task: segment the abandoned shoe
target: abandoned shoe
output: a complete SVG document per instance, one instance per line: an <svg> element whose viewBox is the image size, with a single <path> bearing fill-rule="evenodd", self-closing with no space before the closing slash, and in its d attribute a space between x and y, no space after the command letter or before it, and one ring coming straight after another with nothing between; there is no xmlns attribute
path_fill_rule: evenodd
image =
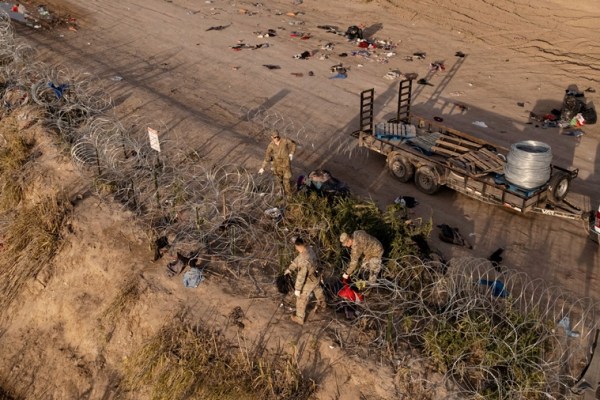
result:
<svg viewBox="0 0 600 400"><path fill-rule="evenodd" d="M298 324L303 325L304 323L304 319L301 318L296 315L292 315L291 318L292 321Z"/></svg>

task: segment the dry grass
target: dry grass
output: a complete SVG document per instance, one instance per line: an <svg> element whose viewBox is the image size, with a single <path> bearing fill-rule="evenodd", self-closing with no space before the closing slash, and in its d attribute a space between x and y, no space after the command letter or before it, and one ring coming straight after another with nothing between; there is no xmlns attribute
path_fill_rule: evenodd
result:
<svg viewBox="0 0 600 400"><path fill-rule="evenodd" d="M284 399L299 400L311 398L316 389L315 382L304 377L295 357L286 354L282 351L268 352L259 343L248 347L246 344L234 345L223 338L218 332L203 325L193 326L184 322L182 318L176 318L173 322L163 328L127 362L124 384L124 389L138 396L147 390L153 400L197 399L216 400Z"/></svg>
<svg viewBox="0 0 600 400"><path fill-rule="evenodd" d="M135 275L126 282L121 289L118 294L104 311L102 314L102 325L106 332L105 340L110 341L118 322L126 312L134 306L139 300L146 287L143 286L139 275Z"/></svg>
<svg viewBox="0 0 600 400"><path fill-rule="evenodd" d="M4 310L15 298L21 291L27 281L36 277L41 270L49 263L59 248L61 241L61 231L71 205L63 199L56 196L50 196L42 199L39 203L21 208L8 223L3 233L4 237L3 249L0 253L0 294L0 310Z"/></svg>
<svg viewBox="0 0 600 400"><path fill-rule="evenodd" d="M16 207L21 201L23 197L23 180L24 173L23 168L30 158L35 142L33 136L26 134L18 129L18 126L14 118L10 117L2 120L0 126L0 210L7 210Z"/></svg>

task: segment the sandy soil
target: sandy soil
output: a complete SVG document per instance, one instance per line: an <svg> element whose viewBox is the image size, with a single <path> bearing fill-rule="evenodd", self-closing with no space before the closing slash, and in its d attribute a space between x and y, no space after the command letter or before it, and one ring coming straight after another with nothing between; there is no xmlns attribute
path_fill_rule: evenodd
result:
<svg viewBox="0 0 600 400"><path fill-rule="evenodd" d="M427 77L430 61L445 61L446 72L429 76L434 86L417 86L413 110L417 115L443 117L445 124L507 147L519 140L534 139L551 144L556 164L581 170L572 190L572 200L586 209L597 207L600 197L600 125L587 126L581 140L559 134L559 129L543 129L527 124L529 111L544 112L560 106L565 89L570 85L600 89L599 11L593 0L571 1L476 1L363 2L272 2L121 0L78 2L53 0L46 3L64 10L79 20L79 30L36 31L21 27L17 34L35 46L43 59L93 73L108 86L121 115L135 113L149 116L165 127L161 139L198 148L208 160L225 160L257 170L268 139L242 118L247 110L261 108L284 116L290 134L302 144L293 166L297 174L322 165L349 184L353 191L385 205L399 195L414 195L421 203L414 213L459 227L475 245L472 251L433 241L448 256L486 257L498 247L505 247L505 265L597 301L600 258L599 246L588 239L583 223L542 216L519 216L445 190L433 197L420 194L414 187L396 181L384 170L384 159L356 148L348 134L358 126L358 92L373 87L377 90L376 117L383 120L394 112L397 83L382 78L390 68ZM57 274L44 286L35 283L12 315L11 324L0 337L6 350L0 367L9 384L35 398L112 398L114 370L130 346L138 344L172 315L178 304L193 302L205 309L216 308L221 319L235 306L241 305L252 322L247 330L257 332L278 310L276 301L243 299L223 292L219 283L210 281L195 292L184 292L180 284L166 280L148 260L147 240L129 224L133 216L116 212L91 198L73 221L73 235L56 262ZM326 387L337 387L341 398L388 398L395 393L392 371L379 365L353 361L329 374ZM125 323L116 327L110 343L99 341L98 316L126 281L136 275L148 289ZM345 28L361 23L372 36L399 44L388 63L337 54L358 50L344 39L315 27L324 23ZM300 328L281 322L279 334L298 338L312 335L311 327ZM325 339L321 344L324 360L336 361L344 354ZM350 67L347 80L331 79L330 66L341 62ZM269 48L231 50L241 40L250 45L269 43ZM403 57L420 50L427 53L426 60L405 61ZM292 56L305 50L317 51L309 60L296 60ZM254 32L277 29L276 38L258 38ZM313 34L308 41L289 36L292 30ZM319 49L328 41L336 44L333 53ZM335 398L335 391L324 390L320 398ZM206 31L216 25L230 25L221 31ZM282 69L268 70L262 64L278 64ZM475 127L472 121L484 121L489 128ZM468 106L468 112L457 110L455 102ZM598 93L586 93L589 101L596 101ZM468 54L465 58L454 57L456 50ZM302 11L292 18L285 13ZM57 359L62 370L52 367ZM40 352L23 351L33 347Z"/></svg>

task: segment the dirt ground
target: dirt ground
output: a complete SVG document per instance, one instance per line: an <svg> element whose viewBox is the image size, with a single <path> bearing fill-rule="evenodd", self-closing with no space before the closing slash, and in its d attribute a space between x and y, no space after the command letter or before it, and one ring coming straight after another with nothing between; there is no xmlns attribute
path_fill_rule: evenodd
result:
<svg viewBox="0 0 600 400"><path fill-rule="evenodd" d="M349 134L358 127L358 95L362 89L376 88L376 120L389 118L395 111L397 82L383 78L390 69L427 76L433 86L416 86L413 109L418 116L443 118L444 124L506 147L519 140L538 140L551 144L555 164L580 170L569 197L584 209L597 208L600 201L600 125L585 126L581 139L560 134L559 128L544 129L529 123L528 112L546 113L560 106L567 86L597 89L585 94L589 102L597 102L600 88L600 13L594 0L541 2L503 0L351 2L305 0L302 4L281 1L113 0L82 2L54 0L44 3L77 19L78 29L35 30L17 26L17 35L35 47L43 60L92 73L109 88L120 115L141 114L164 126L160 140L199 149L207 160L223 160L258 170L268 138L248 128L247 111L261 109L267 115L283 115L288 133L301 144L293 165L295 175L322 166L349 185L356 194L372 198L383 207L399 195L416 196L420 203L414 214L460 228L473 244L473 249L452 247L433 238L433 244L449 257L486 257L499 247L505 248L504 265L597 302L600 250L587 236L584 223L543 216L521 216L445 190L434 196L424 196L411 185L398 183L384 168L385 159L356 148ZM244 299L223 289L223 282L209 280L193 292L166 278L155 264L150 263L147 241L131 223L133 216L88 197L73 217L72 235L57 258L54 278L44 284L32 283L0 333L3 351L0 371L8 385L29 398L76 399L114 399L115 371L131 347L144 341L183 304L193 305L222 322L234 306L242 306L248 319L246 331L259 332L275 314L277 335L295 341L312 337L318 321L301 328L290 324L274 299ZM345 357L343 351L325 339L318 341L324 365L331 365L317 397L324 399L384 399L397 395L392 370L373 361L367 362ZM106 330L98 325L101 313L125 283L137 276L145 289L123 323L116 326L109 342L98 339ZM343 38L316 27L328 24L344 30L350 25L364 25L366 34L398 44L389 58L382 52L367 59L351 54L358 49ZM330 67L341 62L349 68L347 79L331 79ZM429 62L444 61L447 71L428 76ZM250 45L269 43L268 47L235 51L231 47L240 41ZM258 38L256 32L276 29L277 37ZM425 60L404 60L415 52L426 52ZM305 50L316 52L307 60L292 58ZM294 31L313 35L307 40L289 36ZM335 43L334 51L320 49L327 42ZM484 121L487 129L473 125L474 121ZM270 70L262 65L275 64L282 68ZM458 50L468 55L463 58L454 56ZM227 26L221 30L207 30L212 26ZM456 102L469 108L461 112Z"/></svg>

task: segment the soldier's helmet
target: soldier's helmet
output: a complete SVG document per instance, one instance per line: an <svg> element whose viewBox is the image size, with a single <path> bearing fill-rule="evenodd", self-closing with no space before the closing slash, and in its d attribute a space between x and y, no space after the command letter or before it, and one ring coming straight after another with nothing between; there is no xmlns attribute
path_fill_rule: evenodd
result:
<svg viewBox="0 0 600 400"><path fill-rule="evenodd" d="M280 138L280 134L278 130L272 130L271 133L271 138L275 139L276 138Z"/></svg>

